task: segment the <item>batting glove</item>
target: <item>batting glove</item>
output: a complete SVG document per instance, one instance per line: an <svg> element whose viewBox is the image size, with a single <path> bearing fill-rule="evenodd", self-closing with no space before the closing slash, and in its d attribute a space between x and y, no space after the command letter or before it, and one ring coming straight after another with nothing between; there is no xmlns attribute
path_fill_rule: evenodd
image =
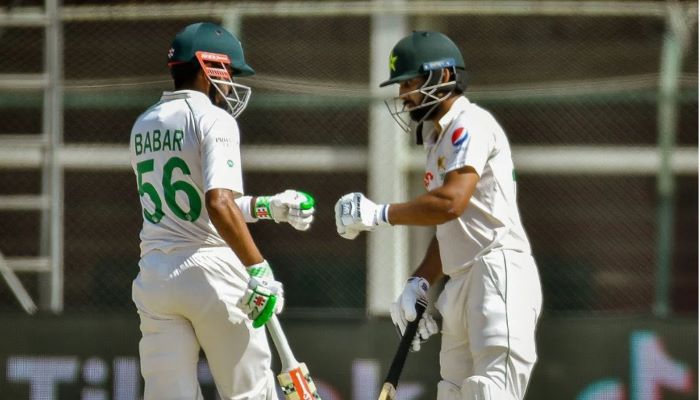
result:
<svg viewBox="0 0 700 400"><path fill-rule="evenodd" d="M282 283L275 280L271 269L267 261L262 262L248 267L247 270L250 276L246 290L240 300L239 306L249 317L253 322L253 327L257 328L262 326L271 318L273 314L279 314L282 310L284 306L284 293Z"/></svg>
<svg viewBox="0 0 700 400"><path fill-rule="evenodd" d="M335 205L335 212L337 232L344 238L349 239L353 239L357 237L361 231L372 231L375 227L389 225L388 216L389 204L376 204L372 201L368 199L361 193L356 192L342 196Z"/></svg>
<svg viewBox="0 0 700 400"><path fill-rule="evenodd" d="M417 300L427 304L428 300L427 294L429 288L429 284L425 279L418 277L411 277L407 281L401 294L395 302L391 304L390 309L392 320L397 329L399 336L403 336L408 323L414 321L417 315L415 307ZM426 311L419 322L418 328L415 336L412 342L411 350L416 351L420 350L420 345L426 341L431 335L435 334L439 331L437 323L430 314Z"/></svg>
<svg viewBox="0 0 700 400"><path fill-rule="evenodd" d="M302 231L308 230L314 218L315 208L314 209L315 201L312 196L300 191L292 190L288 190L271 196L260 196L256 198L255 207L255 214L258 219L271 219L278 223L282 222L286 222L296 229Z"/></svg>

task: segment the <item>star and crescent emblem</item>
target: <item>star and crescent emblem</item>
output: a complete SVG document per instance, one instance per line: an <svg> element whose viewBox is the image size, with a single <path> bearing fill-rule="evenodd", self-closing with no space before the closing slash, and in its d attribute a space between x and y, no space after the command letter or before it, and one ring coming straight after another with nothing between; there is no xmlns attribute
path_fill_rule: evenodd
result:
<svg viewBox="0 0 700 400"><path fill-rule="evenodd" d="M398 59L399 58L392 53L390 55L389 66L391 71L396 71L396 63Z"/></svg>
<svg viewBox="0 0 700 400"><path fill-rule="evenodd" d="M444 171L446 168L446 157L442 156L440 156L437 161L437 165L438 169Z"/></svg>

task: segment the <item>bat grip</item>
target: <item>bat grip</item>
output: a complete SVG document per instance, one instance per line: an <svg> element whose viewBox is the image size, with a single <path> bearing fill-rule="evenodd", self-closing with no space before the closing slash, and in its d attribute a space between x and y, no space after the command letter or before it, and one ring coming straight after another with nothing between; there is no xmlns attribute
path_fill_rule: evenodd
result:
<svg viewBox="0 0 700 400"><path fill-rule="evenodd" d="M400 343L393 360L386 378L385 382L391 383L395 389L397 387L399 378L401 374L409 349L417 331L419 323L427 307L427 303L422 300L418 300L415 306L417 314L416 319L408 324L400 341Z"/></svg>
<svg viewBox="0 0 700 400"><path fill-rule="evenodd" d="M299 363L294 357L285 335L278 320L276 315L273 315L266 324L266 326L279 355L281 364L282 371L287 372L297 367Z"/></svg>

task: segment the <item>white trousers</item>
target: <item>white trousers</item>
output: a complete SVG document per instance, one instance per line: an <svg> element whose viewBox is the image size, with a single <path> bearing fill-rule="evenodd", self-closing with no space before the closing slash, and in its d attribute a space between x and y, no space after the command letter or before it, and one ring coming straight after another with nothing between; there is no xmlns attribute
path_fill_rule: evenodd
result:
<svg viewBox="0 0 700 400"><path fill-rule="evenodd" d="M452 398L444 388L453 387L453 393L470 392L469 386L478 381L481 386L485 384L492 393L503 393L493 398L523 399L531 373L537 358L535 344L535 329L541 309L542 297L539 276L534 259L530 255L513 251L494 250L478 260L466 271L450 278L436 303L436 307L443 316L442 337L440 356L441 375L443 382L439 385L438 398ZM471 398L489 398L488 394Z"/></svg>
<svg viewBox="0 0 700 400"><path fill-rule="evenodd" d="M145 381L144 400L185 400L203 399L197 378L197 366L200 348L204 351L220 397L225 400L242 399L273 399L274 381L271 369L271 356L264 328L254 329L237 305L247 283L247 272L229 248L210 248L193 251L179 251L167 254L157 251L149 252L139 263L140 271L132 286L132 297L140 315L142 338L139 345L141 369Z"/></svg>

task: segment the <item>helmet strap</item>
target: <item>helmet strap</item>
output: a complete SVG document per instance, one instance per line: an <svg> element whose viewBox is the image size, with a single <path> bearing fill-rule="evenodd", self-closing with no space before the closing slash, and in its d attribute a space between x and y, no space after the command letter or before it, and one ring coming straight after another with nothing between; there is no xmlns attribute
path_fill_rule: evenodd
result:
<svg viewBox="0 0 700 400"><path fill-rule="evenodd" d="M415 130L416 138L416 145L423 145L423 134L422 136L423 121L416 126L416 132Z"/></svg>

